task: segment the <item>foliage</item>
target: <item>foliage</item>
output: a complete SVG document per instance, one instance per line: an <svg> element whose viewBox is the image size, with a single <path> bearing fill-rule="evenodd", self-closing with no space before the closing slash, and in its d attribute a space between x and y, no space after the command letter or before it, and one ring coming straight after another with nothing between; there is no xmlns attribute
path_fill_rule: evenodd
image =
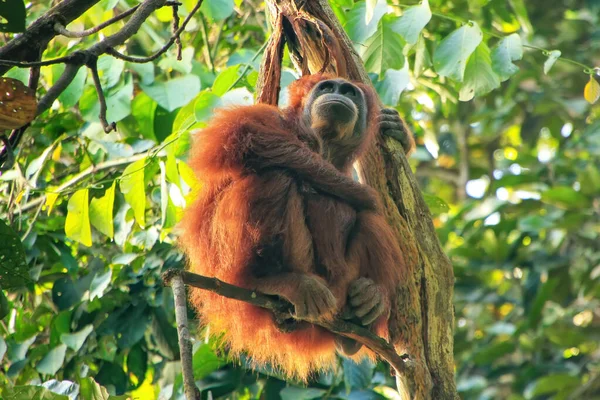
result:
<svg viewBox="0 0 600 400"><path fill-rule="evenodd" d="M597 377L600 364L598 341L600 286L600 108L589 105L599 98L598 78L587 64L599 61L600 3L567 1L549 7L547 2L434 0L408 6L389 1L330 0L331 5L361 55L384 102L404 112L415 131L419 145L412 162L433 213L440 238L455 267L456 330L455 335L456 377L464 399L564 399ZM182 61L177 61L175 48L150 64L134 64L102 55L97 66L108 105L107 120L117 122L119 131L105 134L97 118L100 107L91 76L83 68L51 109L43 113L28 130L13 169L1 173L0 290L0 333L0 398L113 398L125 394L141 398L183 398L172 297L159 278L165 269L185 265L174 245L181 210L201 186L185 161L194 129L203 127L215 107L251 103L267 24L259 1L207 0L182 37ZM194 357L195 374L204 397L308 399L319 398L372 399L395 398L386 366L342 360L337 371L319 375L306 387L281 380L274 370L247 371L248 360L230 360L217 343L205 341L198 331ZM127 46L131 54L152 54L168 39L171 10L161 8ZM95 26L137 2L102 0L68 28L74 30ZM57 38L51 42L43 57L56 58L96 42L97 35L82 39ZM63 65L43 67L40 94L57 81ZM51 1L40 1L27 8L27 24L51 7ZM13 69L6 75L27 82L28 69ZM178 12L184 18L195 2L183 0ZM294 79L290 60L281 86ZM103 30L104 36L117 32L122 21Z"/></svg>

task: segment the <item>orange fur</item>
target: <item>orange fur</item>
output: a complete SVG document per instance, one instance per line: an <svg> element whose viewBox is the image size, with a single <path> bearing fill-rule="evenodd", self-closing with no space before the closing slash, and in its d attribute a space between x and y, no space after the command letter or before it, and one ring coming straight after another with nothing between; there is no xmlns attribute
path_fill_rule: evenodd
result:
<svg viewBox="0 0 600 400"><path fill-rule="evenodd" d="M204 185L196 201L187 208L181 224L180 245L187 255L193 272L214 277L241 287L294 295L298 284L296 275L310 276L323 282L331 289L338 301L338 310L345 304L349 282L360 277L369 277L382 286L389 300L401 278L402 266L401 255L391 229L377 210L377 201L371 189L348 178L351 164L364 150L377 131L378 108L373 91L364 85L356 84L366 95L369 119L368 128L359 141L348 146L348 155L339 171L307 146L309 139L319 141L301 119L304 101L314 85L328 76L307 76L290 85L290 106L283 110L267 105L257 105L220 110L207 127L197 134L190 158L190 165ZM191 301L213 334L222 334L233 356L245 352L258 364L269 363L291 377L305 379L314 371L329 368L335 363L335 336L313 324L287 334L278 330L269 312L242 302L225 298L204 290L194 289L191 294ZM376 333L386 337L388 312L376 322Z"/></svg>

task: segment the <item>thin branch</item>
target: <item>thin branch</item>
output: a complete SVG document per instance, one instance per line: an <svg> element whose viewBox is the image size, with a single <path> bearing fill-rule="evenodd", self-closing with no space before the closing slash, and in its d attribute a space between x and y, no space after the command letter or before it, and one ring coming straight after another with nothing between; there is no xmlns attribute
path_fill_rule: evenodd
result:
<svg viewBox="0 0 600 400"><path fill-rule="evenodd" d="M103 91L98 73L97 64L97 59L87 65L91 71L94 84L98 97L100 105L99 118L105 132L108 133L112 131L116 131L116 123L114 122L108 123L106 116L107 110L107 106L105 97Z"/></svg>
<svg viewBox="0 0 600 400"><path fill-rule="evenodd" d="M0 66L4 66L24 68L36 67L47 66L62 63L67 63L72 62L73 54L68 56L60 57L48 60L40 61L27 62L23 62L8 60L0 60Z"/></svg>
<svg viewBox="0 0 600 400"><path fill-rule="evenodd" d="M208 31L206 26L206 22L202 15L200 17L200 31L202 35L204 42L204 47L203 45L207 65L211 70L215 74L214 62L210 50L209 40L208 35Z"/></svg>
<svg viewBox="0 0 600 400"><path fill-rule="evenodd" d="M175 306L175 313L180 351L180 355L182 370L184 389L185 396L187 400L197 400L201 399L199 390L196 386L193 374L192 351L192 344L188 326L186 294L184 283L180 275L174 275L169 283L173 291Z"/></svg>
<svg viewBox="0 0 600 400"><path fill-rule="evenodd" d="M74 176L69 180L51 192L53 193L60 193L73 186L82 180L95 173L104 170L132 163L148 156L145 152L144 154L139 154L114 160L107 161L87 168ZM46 196L44 195L23 205L19 210L21 213L29 210L45 202Z"/></svg>
<svg viewBox="0 0 600 400"><path fill-rule="evenodd" d="M198 288L211 291L225 297L246 302L253 305L270 310L278 318L286 319L293 318L301 321L288 311L294 308L290 303L276 296L270 296L263 293L231 285L216 278L207 277L181 270L171 269L163 273L163 281L169 286L176 275L181 278L185 284ZM351 338L364 345L390 364L399 374L405 374L414 367L410 355L399 355L393 345L365 328L343 320L338 319L333 321L307 321L340 335Z"/></svg>
<svg viewBox="0 0 600 400"><path fill-rule="evenodd" d="M198 10L202 4L203 0L198 0L197 4L195 5L177 31L162 48L151 56L143 57L138 57L126 55L119 52L113 48L106 49L106 53L123 60L128 62L137 63L147 63L153 61L163 54L174 44L176 40L181 34L192 17Z"/></svg>
<svg viewBox="0 0 600 400"><path fill-rule="evenodd" d="M177 49L177 60L180 61L182 60L182 48L181 39L179 35L177 33L179 29L179 25L180 21L178 13L178 7L179 6L175 5L172 8L173 17L172 20L172 35L175 36L175 42Z"/></svg>
<svg viewBox="0 0 600 400"><path fill-rule="evenodd" d="M82 65L83 64L67 63L65 69L56 82L38 102L37 111L37 115L39 115L51 107L53 103L58 97L68 86L72 82Z"/></svg>
<svg viewBox="0 0 600 400"><path fill-rule="evenodd" d="M95 27L81 31L70 31L65 28L65 26L58 22L54 25L55 31L60 34L67 37L72 38L82 38L94 34L107 27L127 17L132 14L138 9L140 5L139 4L122 13L100 24Z"/></svg>

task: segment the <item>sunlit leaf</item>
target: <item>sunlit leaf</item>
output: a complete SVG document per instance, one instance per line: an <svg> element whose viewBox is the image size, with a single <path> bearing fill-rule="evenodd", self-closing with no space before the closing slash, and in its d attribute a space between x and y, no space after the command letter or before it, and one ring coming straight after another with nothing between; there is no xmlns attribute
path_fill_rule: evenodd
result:
<svg viewBox="0 0 600 400"><path fill-rule="evenodd" d="M543 69L545 74L549 74L548 73L561 55L561 51L557 50L553 50L548 54L548 58L547 59L544 63L544 65Z"/></svg>
<svg viewBox="0 0 600 400"><path fill-rule="evenodd" d="M394 24L394 30L402 35L407 42L414 45L417 41L420 33L430 20L432 16L428 0L423 0L420 4L407 8L403 13L398 22Z"/></svg>
<svg viewBox="0 0 600 400"><path fill-rule="evenodd" d="M93 330L93 325L89 324L78 331L73 333L63 333L60 337L61 342L71 349L78 352L89 335Z"/></svg>
<svg viewBox="0 0 600 400"><path fill-rule="evenodd" d="M462 83L468 59L482 41L483 35L477 23L473 22L469 22L456 30L442 40L435 51L433 61L436 71L439 75L449 77Z"/></svg>
<svg viewBox="0 0 600 400"><path fill-rule="evenodd" d="M162 107L168 111L172 111L189 103L199 92L201 88L200 79L194 75L186 75L162 82L155 81L151 86L141 85L142 89Z"/></svg>
<svg viewBox="0 0 600 400"><path fill-rule="evenodd" d="M145 157L131 164L124 170L120 180L119 187L125 198L125 199L133 209L135 218L140 227L144 228L145 224L145 213L146 201L144 177L144 172L146 161Z"/></svg>
<svg viewBox="0 0 600 400"><path fill-rule="evenodd" d="M475 96L480 96L486 94L500 86L500 79L492 69L490 55L490 51L486 44L482 42L469 58L465 71L463 84L459 93L459 101L469 101Z"/></svg>
<svg viewBox="0 0 600 400"><path fill-rule="evenodd" d="M590 74L590 78L584 89L584 97L590 104L594 104L600 97L600 85L596 79Z"/></svg>
<svg viewBox="0 0 600 400"><path fill-rule="evenodd" d="M401 35L396 32L392 29L396 17L389 15L385 15L381 20L378 26L376 33L369 38L365 43L365 50L363 57L367 71L375 73L382 77L388 69L392 69L399 70L405 65L405 59L403 49L405 42Z"/></svg>
<svg viewBox="0 0 600 400"><path fill-rule="evenodd" d="M408 85L410 81L409 69L408 62L406 62L403 68L399 70L391 69L387 69L382 80L376 83L376 88L382 102L386 105L394 107L397 105L401 94Z"/></svg>
<svg viewBox="0 0 600 400"><path fill-rule="evenodd" d="M233 13L234 7L234 0L205 0L200 8L200 12L208 18L218 21L218 20L222 20L228 17Z"/></svg>
<svg viewBox="0 0 600 400"><path fill-rule="evenodd" d="M200 93L196 100L194 108L194 114L196 122L206 122L213 114L215 108L220 106L221 101L220 97L209 91L204 92ZM217 80L220 78L218 76Z"/></svg>
<svg viewBox="0 0 600 400"><path fill-rule="evenodd" d="M25 386L16 386L11 389L5 389L3 392L3 400L21 400L25 399L56 400L71 400L68 396L55 393L43 387L35 385L29 385Z"/></svg>
<svg viewBox="0 0 600 400"><path fill-rule="evenodd" d="M61 344L49 351L41 360L36 366L36 370L41 374L52 375L56 374L63 364L67 348L66 344Z"/></svg>
<svg viewBox="0 0 600 400"><path fill-rule="evenodd" d="M353 8L347 13L347 19L344 27L350 38L353 42L361 44L376 32L379 21L387 11L388 6L386 0L378 0L373 10L373 15L369 23L366 23L366 8L367 6L365 2L359 2L355 3Z"/></svg>
<svg viewBox="0 0 600 400"><path fill-rule="evenodd" d="M212 88L212 93L217 96L221 96L233 88L240 75L240 65L234 65L223 70L216 78Z"/></svg>
<svg viewBox="0 0 600 400"><path fill-rule="evenodd" d="M500 40L493 50L491 55L493 71L499 76L501 81L506 81L520 69L512 62L522 59L523 53L523 49L520 36L516 33L514 33Z"/></svg>
<svg viewBox="0 0 600 400"><path fill-rule="evenodd" d="M94 227L112 239L114 235L113 218L113 209L116 185L116 181L113 181L112 185L107 189L101 198L92 198L90 205L90 221Z"/></svg>
<svg viewBox="0 0 600 400"><path fill-rule="evenodd" d="M173 203L170 198L169 193L167 180L166 173L166 168L165 163L162 161L159 163L161 172L161 225L163 229L167 229L171 228L175 225L176 221L176 212L175 207Z"/></svg>
<svg viewBox="0 0 600 400"><path fill-rule="evenodd" d="M68 211L65 224L65 232L67 237L83 244L88 247L92 245L91 230L89 212L89 193L88 189L81 189L74 193L68 201Z"/></svg>
<svg viewBox="0 0 600 400"><path fill-rule="evenodd" d="M430 210L432 214L436 215L448 212L449 208L448 204L445 201L438 197L427 193L422 193L425 202Z"/></svg>
<svg viewBox="0 0 600 400"><path fill-rule="evenodd" d="M80 398L88 400L126 400L131 398L126 395L118 396L110 395L107 389L99 384L91 377L87 377L80 380Z"/></svg>

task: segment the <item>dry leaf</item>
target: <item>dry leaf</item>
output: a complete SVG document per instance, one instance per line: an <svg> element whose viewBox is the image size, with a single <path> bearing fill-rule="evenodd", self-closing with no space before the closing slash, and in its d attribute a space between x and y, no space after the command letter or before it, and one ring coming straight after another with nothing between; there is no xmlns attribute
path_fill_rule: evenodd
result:
<svg viewBox="0 0 600 400"><path fill-rule="evenodd" d="M600 85L592 75L590 75L590 79L588 83L586 85L584 89L584 97L590 104L594 104L600 97Z"/></svg>
<svg viewBox="0 0 600 400"><path fill-rule="evenodd" d="M30 122L35 118L37 109L37 102L34 91L18 80L10 78L0 78L0 130L16 129Z"/></svg>

